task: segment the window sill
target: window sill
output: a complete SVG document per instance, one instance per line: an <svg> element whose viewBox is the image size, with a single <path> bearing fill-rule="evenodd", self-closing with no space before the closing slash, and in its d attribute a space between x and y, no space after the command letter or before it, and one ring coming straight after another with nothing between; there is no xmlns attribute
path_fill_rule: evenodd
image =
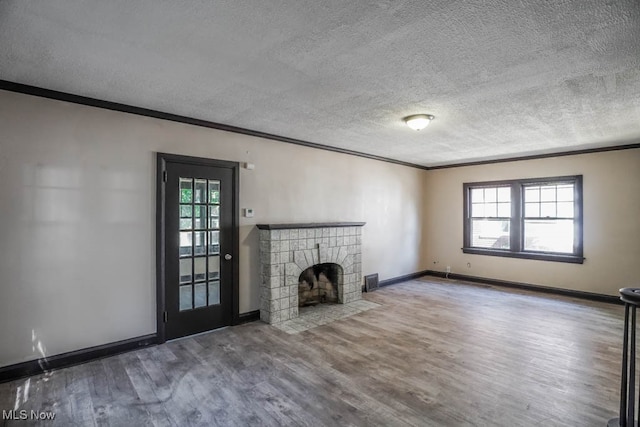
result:
<svg viewBox="0 0 640 427"><path fill-rule="evenodd" d="M581 256L538 252L517 252L502 250L479 248L466 248L462 248L462 253L513 258L530 259L534 260L547 261L571 263L578 264L583 264L585 258Z"/></svg>

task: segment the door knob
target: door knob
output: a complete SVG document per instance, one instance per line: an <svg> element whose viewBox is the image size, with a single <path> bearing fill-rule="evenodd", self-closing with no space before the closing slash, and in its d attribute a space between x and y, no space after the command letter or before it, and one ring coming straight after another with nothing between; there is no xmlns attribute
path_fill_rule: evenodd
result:
<svg viewBox="0 0 640 427"><path fill-rule="evenodd" d="M230 260L232 259L232 255L228 254L225 254L224 258L226 259L224 260Z"/></svg>

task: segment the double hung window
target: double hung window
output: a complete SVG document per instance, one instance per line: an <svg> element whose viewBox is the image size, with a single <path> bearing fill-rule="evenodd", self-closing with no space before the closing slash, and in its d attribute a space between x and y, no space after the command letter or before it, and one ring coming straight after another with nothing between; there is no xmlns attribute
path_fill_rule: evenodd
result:
<svg viewBox="0 0 640 427"><path fill-rule="evenodd" d="M574 176L470 183L464 183L464 239L463 252L468 253L578 263L583 263L582 224L582 175Z"/></svg>

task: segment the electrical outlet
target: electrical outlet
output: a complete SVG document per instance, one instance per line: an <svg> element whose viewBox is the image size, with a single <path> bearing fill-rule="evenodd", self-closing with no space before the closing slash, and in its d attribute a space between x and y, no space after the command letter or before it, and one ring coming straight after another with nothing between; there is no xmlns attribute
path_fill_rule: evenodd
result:
<svg viewBox="0 0 640 427"><path fill-rule="evenodd" d="M446 267L446 272L449 273L451 272L451 267L449 266Z"/></svg>

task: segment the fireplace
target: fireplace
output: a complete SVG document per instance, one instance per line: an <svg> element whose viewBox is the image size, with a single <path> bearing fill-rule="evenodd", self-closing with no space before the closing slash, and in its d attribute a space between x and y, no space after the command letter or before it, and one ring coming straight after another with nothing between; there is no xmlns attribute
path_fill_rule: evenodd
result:
<svg viewBox="0 0 640 427"><path fill-rule="evenodd" d="M262 320L268 323L276 324L298 317L300 306L328 303L349 303L362 298L362 274L361 259L362 227L366 223L337 223L307 224L259 224L260 236L261 298L260 315Z"/></svg>

